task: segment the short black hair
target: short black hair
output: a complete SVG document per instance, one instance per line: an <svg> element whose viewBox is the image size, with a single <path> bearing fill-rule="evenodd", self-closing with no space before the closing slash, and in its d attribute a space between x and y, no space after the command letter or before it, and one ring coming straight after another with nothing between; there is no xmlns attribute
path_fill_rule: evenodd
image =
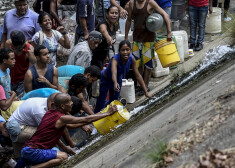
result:
<svg viewBox="0 0 235 168"><path fill-rule="evenodd" d="M3 59L8 59L9 58L9 54L12 53L14 53L12 49L8 48L4 48L0 49L0 63L3 63Z"/></svg>
<svg viewBox="0 0 235 168"><path fill-rule="evenodd" d="M79 73L74 75L73 75L69 81L69 86L70 86L74 85L76 88L80 88L82 86L86 87L88 84L88 80L87 79L83 74Z"/></svg>
<svg viewBox="0 0 235 168"><path fill-rule="evenodd" d="M46 49L46 47L42 45L39 45L35 47L34 52L35 57L36 56L40 56L40 52L42 49Z"/></svg>
<svg viewBox="0 0 235 168"><path fill-rule="evenodd" d="M124 40L120 42L119 46L119 50L118 51L120 52L122 46L125 45L127 45L131 50L131 44L128 40Z"/></svg>
<svg viewBox="0 0 235 168"><path fill-rule="evenodd" d="M98 66L92 65L88 67L87 67L84 72L84 74L86 74L90 73L91 77L97 77L97 79L100 79L101 75L101 70Z"/></svg>
<svg viewBox="0 0 235 168"><path fill-rule="evenodd" d="M48 13L44 11L40 12L40 13L38 17L38 23L41 24L42 24L43 20L43 19L45 16L49 16L52 21L52 16Z"/></svg>
<svg viewBox="0 0 235 168"><path fill-rule="evenodd" d="M74 114L79 112L82 108L82 100L76 96L71 96L71 99L73 103L72 110L71 114Z"/></svg>
<svg viewBox="0 0 235 168"><path fill-rule="evenodd" d="M22 46L26 41L25 34L24 36L23 32L16 30L14 32L13 30L10 34L10 37L13 45L16 46Z"/></svg>

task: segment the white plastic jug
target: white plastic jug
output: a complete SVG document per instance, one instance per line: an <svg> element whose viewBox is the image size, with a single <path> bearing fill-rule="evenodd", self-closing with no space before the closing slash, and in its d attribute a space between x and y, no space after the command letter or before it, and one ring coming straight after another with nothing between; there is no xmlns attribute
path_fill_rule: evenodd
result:
<svg viewBox="0 0 235 168"><path fill-rule="evenodd" d="M121 97L126 99L127 103L134 103L136 101L135 94L134 81L131 79L122 79L122 86L120 95Z"/></svg>
<svg viewBox="0 0 235 168"><path fill-rule="evenodd" d="M125 38L125 34L121 34L117 32L116 37L116 42L114 44L115 54L118 54L118 51L120 42L124 40ZM133 35L132 37L133 32L131 31L129 31L128 37L128 41L129 39L130 43L133 43Z"/></svg>
<svg viewBox="0 0 235 168"><path fill-rule="evenodd" d="M152 76L155 77L155 78L164 76L169 75L170 72L169 67L165 68L163 68L159 59L156 52L155 51L155 56L157 59L157 67L152 70Z"/></svg>
<svg viewBox="0 0 235 168"><path fill-rule="evenodd" d="M189 57L188 52L188 36L186 31L182 30L178 31L172 31L172 36L173 34L176 38L176 36L181 36L183 39L184 55L184 58L188 58Z"/></svg>
<svg viewBox="0 0 235 168"><path fill-rule="evenodd" d="M212 14L210 14L208 13L206 21L206 25L205 32L208 33L220 33L222 29L221 28L221 8L215 7L214 6Z"/></svg>
<svg viewBox="0 0 235 168"><path fill-rule="evenodd" d="M121 33L122 34L126 35L125 34L125 28L126 20L128 19L125 19L119 18L119 25ZM129 32L129 34L131 30L130 28Z"/></svg>
<svg viewBox="0 0 235 168"><path fill-rule="evenodd" d="M184 63L184 50L183 37L181 36L175 36L175 37L177 44L177 49L180 59L181 64L183 61Z"/></svg>

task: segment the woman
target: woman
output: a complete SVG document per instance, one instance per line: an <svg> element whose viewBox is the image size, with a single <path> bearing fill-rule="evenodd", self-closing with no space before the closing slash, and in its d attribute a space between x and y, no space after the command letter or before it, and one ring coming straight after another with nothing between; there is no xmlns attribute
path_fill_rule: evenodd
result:
<svg viewBox="0 0 235 168"><path fill-rule="evenodd" d="M35 48L37 44L38 45L43 45L49 50L50 56L50 63L55 66L56 66L56 55L57 51L58 43L62 45L64 48L69 49L70 49L70 42L67 35L67 31L66 33L63 26L59 26L56 31L52 29L52 20L51 15L45 12L41 12L38 18L38 22L42 29L42 30L38 32L33 36L32 40L32 44Z"/></svg>
<svg viewBox="0 0 235 168"><path fill-rule="evenodd" d="M101 69L103 68L105 59L108 57L109 51L109 47L112 46L116 38L116 24L119 18L119 12L117 7L115 6L110 6L107 11L107 16L106 20L102 21L97 27L96 30L102 33L103 37L103 39L102 41L97 48L93 51L93 55L91 63L91 65L95 65L99 67Z"/></svg>
<svg viewBox="0 0 235 168"><path fill-rule="evenodd" d="M97 101L94 113L100 112L106 105L119 98L122 85L122 79L125 78L126 73L128 72L131 67L134 71L136 78L140 84L144 91L146 97L150 98L151 96L148 92L145 85L141 75L139 73L135 59L130 53L131 53L131 45L129 41L123 40L125 41L120 42L119 47L119 54L115 55L110 61L107 68L106 69L102 71L100 85L100 94L97 100ZM109 101L105 103L108 91L109 91Z"/></svg>

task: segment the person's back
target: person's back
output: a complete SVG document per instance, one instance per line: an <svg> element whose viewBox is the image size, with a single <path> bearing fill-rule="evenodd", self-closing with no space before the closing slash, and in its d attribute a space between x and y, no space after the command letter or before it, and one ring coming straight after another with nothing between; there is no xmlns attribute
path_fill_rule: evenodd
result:
<svg viewBox="0 0 235 168"><path fill-rule="evenodd" d="M47 98L30 98L26 100L13 112L13 113L11 117L10 116L9 121L14 120L15 120L21 125L25 125L37 127L40 124L41 120L48 109L47 104Z"/></svg>
<svg viewBox="0 0 235 168"><path fill-rule="evenodd" d="M31 139L28 140L25 144L25 146L28 146L35 149L50 149L54 147L57 143L60 138L64 133L65 126L58 129L55 126L56 122L60 117L64 115L63 113L57 110L50 110L48 111L47 111L42 119L41 123L38 127L37 130Z"/></svg>

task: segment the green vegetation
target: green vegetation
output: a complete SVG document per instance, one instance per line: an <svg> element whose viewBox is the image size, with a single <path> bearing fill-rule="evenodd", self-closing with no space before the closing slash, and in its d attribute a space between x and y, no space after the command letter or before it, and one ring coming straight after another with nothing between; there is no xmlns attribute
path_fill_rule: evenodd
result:
<svg viewBox="0 0 235 168"><path fill-rule="evenodd" d="M160 162L164 160L164 155L167 154L167 145L166 143L159 140L157 140L151 147L151 148L146 155L147 158L151 159L152 163Z"/></svg>

